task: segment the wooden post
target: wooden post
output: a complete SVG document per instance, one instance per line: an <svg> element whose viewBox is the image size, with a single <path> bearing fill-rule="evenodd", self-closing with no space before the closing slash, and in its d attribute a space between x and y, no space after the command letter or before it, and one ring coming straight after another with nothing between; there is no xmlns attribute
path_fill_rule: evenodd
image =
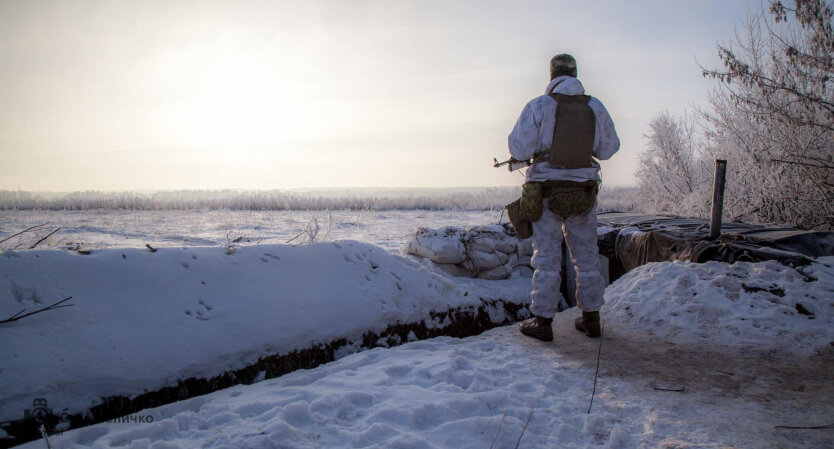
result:
<svg viewBox="0 0 834 449"><path fill-rule="evenodd" d="M712 209L709 234L709 239L716 239L721 233L721 226L723 210L723 205L726 171L726 160L716 159L715 161L714 184L714 188L712 204Z"/></svg>

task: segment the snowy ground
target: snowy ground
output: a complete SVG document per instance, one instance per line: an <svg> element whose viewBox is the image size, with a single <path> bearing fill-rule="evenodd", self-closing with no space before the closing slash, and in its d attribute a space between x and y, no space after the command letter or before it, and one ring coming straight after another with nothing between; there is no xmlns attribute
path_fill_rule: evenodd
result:
<svg viewBox="0 0 834 449"><path fill-rule="evenodd" d="M832 447L834 429L786 429L777 426L808 426L832 424L834 404L834 257L798 271L771 263L708 264L658 263L635 269L607 289L603 340L591 340L571 328L576 309L557 315L554 321L555 342L544 343L521 336L513 325L465 339L440 338L354 354L327 365L141 412L151 423L105 423L51 437L52 447L145 448L302 448L335 447L398 448L488 448L496 434L495 448L569 447L756 448ZM588 413L600 341L601 347L599 379L592 411ZM42 440L24 447L44 448Z"/></svg>
<svg viewBox="0 0 834 449"><path fill-rule="evenodd" d="M239 245L284 243L296 236L313 220L317 220L320 227L319 240L355 240L370 243L392 251L398 250L408 236L419 227L439 228L445 226L469 226L497 223L502 211L228 211L175 211L82 210L78 211L0 211L0 240L17 232L42 223L49 223L42 228L0 244L0 250L14 248L25 249L56 228L62 228L37 248L59 248L81 244L87 248L143 247L147 243L157 246L204 246L225 244L229 241L241 238Z"/></svg>
<svg viewBox="0 0 834 449"><path fill-rule="evenodd" d="M283 354L342 339L360 343L365 332L379 332L396 323L419 323L425 320L428 327L444 325L429 319L430 312L465 306L479 308L482 298L524 304L530 279L492 281L455 279L376 246L358 242L344 241L298 246L269 244L247 246L231 251L219 247L163 248L153 253L143 248L101 249L86 255L57 250L7 251L0 253L0 316L8 318L22 309L32 311L72 295L73 306L45 312L2 325L0 343L0 421L20 420L35 398L47 398L52 408L76 414L112 395L133 397L144 392L177 385L178 379L208 378L251 365L263 356ZM504 320L503 308L489 312L497 324Z"/></svg>

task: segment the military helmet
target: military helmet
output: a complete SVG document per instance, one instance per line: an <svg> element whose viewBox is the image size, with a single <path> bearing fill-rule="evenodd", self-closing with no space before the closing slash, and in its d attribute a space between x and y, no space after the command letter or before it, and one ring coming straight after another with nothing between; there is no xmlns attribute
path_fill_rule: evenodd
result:
<svg viewBox="0 0 834 449"><path fill-rule="evenodd" d="M550 64L550 71L551 79L554 79L560 76L566 76L564 75L575 77L577 76L577 67L575 58L568 54L558 54L551 59Z"/></svg>

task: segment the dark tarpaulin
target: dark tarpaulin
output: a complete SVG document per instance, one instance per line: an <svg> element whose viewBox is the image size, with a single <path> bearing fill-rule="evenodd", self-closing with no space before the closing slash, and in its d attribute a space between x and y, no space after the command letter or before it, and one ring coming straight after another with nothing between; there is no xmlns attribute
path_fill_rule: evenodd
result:
<svg viewBox="0 0 834 449"><path fill-rule="evenodd" d="M714 240L708 239L708 220L659 215L644 215L628 213L603 213L598 215L598 224L612 228L599 234L598 239L600 253L610 259L610 278L612 282L628 271L646 263L677 260L697 262L716 261L728 262L776 260L791 266L807 265L811 258L834 255L834 233L803 231L785 227L769 227L739 223L726 223L722 225L722 235Z"/></svg>

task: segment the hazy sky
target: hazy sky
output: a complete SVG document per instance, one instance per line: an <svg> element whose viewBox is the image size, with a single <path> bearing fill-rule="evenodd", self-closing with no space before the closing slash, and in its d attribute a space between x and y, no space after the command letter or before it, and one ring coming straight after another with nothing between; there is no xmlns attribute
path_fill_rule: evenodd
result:
<svg viewBox="0 0 834 449"><path fill-rule="evenodd" d="M602 166L604 183L630 185L649 120L660 111L682 112L689 104L701 104L714 82L702 78L696 60L709 67L717 66L716 42L728 40L749 9L745 0L649 1L198 1L66 1L0 0L0 189L47 190L90 190L325 187L348 186L428 187L513 185L523 182L520 175L492 168L492 157L507 158L506 137L527 101L542 93L549 79L548 65L551 55L567 51L577 57L579 76L588 93L601 99L612 115L622 142L621 151Z"/></svg>

